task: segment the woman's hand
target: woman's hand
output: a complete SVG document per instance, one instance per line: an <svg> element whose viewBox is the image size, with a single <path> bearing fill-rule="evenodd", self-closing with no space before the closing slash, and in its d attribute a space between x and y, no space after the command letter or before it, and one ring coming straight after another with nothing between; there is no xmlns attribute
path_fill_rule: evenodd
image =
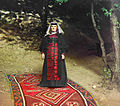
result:
<svg viewBox="0 0 120 106"><path fill-rule="evenodd" d="M45 57L45 55L46 54L42 53L41 57L44 61Z"/></svg>
<svg viewBox="0 0 120 106"><path fill-rule="evenodd" d="M65 59L65 56L63 52L62 57L62 59Z"/></svg>

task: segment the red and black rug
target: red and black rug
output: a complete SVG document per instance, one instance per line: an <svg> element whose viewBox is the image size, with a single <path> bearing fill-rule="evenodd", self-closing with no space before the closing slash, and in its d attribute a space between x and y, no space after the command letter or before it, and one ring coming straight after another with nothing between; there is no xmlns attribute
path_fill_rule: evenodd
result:
<svg viewBox="0 0 120 106"><path fill-rule="evenodd" d="M12 94L13 98L14 106L98 106L93 96L85 89L79 85L74 82L70 80L68 80L67 87L65 88L55 88L41 87L37 86L39 83L41 79L41 75L37 74L23 74L21 75L15 74L13 75L8 75L8 78L11 86Z"/></svg>

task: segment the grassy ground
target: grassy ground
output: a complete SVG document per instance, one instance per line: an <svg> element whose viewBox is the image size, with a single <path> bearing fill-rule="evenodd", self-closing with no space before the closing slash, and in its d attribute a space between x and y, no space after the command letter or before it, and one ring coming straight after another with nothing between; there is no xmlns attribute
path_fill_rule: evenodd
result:
<svg viewBox="0 0 120 106"><path fill-rule="evenodd" d="M101 58L93 55L83 56L79 55L82 54L84 54L88 51L84 51L81 49L76 52L72 52L75 50L70 50L68 54L66 56L66 64L68 76L69 79L71 79L81 85L88 90L94 95L97 100L98 104L101 106L119 106L119 102L120 94L116 89L108 90L104 88L102 88L100 82L102 78L101 77L102 72L103 68L103 63ZM0 95L0 101L2 105L3 106L12 106L12 101L10 91L9 84L5 75L6 74L14 74L33 73L41 73L43 62L42 58L41 60L41 55L39 51L32 50L26 49L29 46L25 45L25 42L19 43L15 43L15 41L9 42L4 41L0 41L1 42L0 51Z"/></svg>

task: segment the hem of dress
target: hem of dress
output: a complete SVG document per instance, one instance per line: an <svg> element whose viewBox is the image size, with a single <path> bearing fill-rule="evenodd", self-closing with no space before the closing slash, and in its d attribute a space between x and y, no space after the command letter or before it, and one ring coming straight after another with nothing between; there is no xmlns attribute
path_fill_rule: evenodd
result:
<svg viewBox="0 0 120 106"><path fill-rule="evenodd" d="M38 86L43 87L66 87L67 85L68 84L64 85L50 85L44 84L44 85L40 83L39 85L38 83Z"/></svg>

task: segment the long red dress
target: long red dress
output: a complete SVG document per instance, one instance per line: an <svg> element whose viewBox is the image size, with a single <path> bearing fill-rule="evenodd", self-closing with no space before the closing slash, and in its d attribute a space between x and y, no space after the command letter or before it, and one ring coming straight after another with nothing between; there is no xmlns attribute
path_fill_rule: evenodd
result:
<svg viewBox="0 0 120 106"><path fill-rule="evenodd" d="M45 58L42 72L42 79L40 83L40 86L47 87L66 87L67 83L67 75L66 70L65 61L66 60L62 59L62 54L64 54L64 52L65 52L67 48L66 49L66 45L63 38L61 34L51 34L53 35L49 35L45 37L44 38L41 44L40 51L45 54Z"/></svg>
<svg viewBox="0 0 120 106"><path fill-rule="evenodd" d="M47 54L48 55L47 58L47 62L48 60L47 65L47 71L48 69L47 74L47 80L54 80L52 79L56 80L60 80L60 77L58 75L58 47L57 43L53 42L51 43L49 43ZM56 34L54 34L49 36L51 37L49 38L53 39L57 38Z"/></svg>

